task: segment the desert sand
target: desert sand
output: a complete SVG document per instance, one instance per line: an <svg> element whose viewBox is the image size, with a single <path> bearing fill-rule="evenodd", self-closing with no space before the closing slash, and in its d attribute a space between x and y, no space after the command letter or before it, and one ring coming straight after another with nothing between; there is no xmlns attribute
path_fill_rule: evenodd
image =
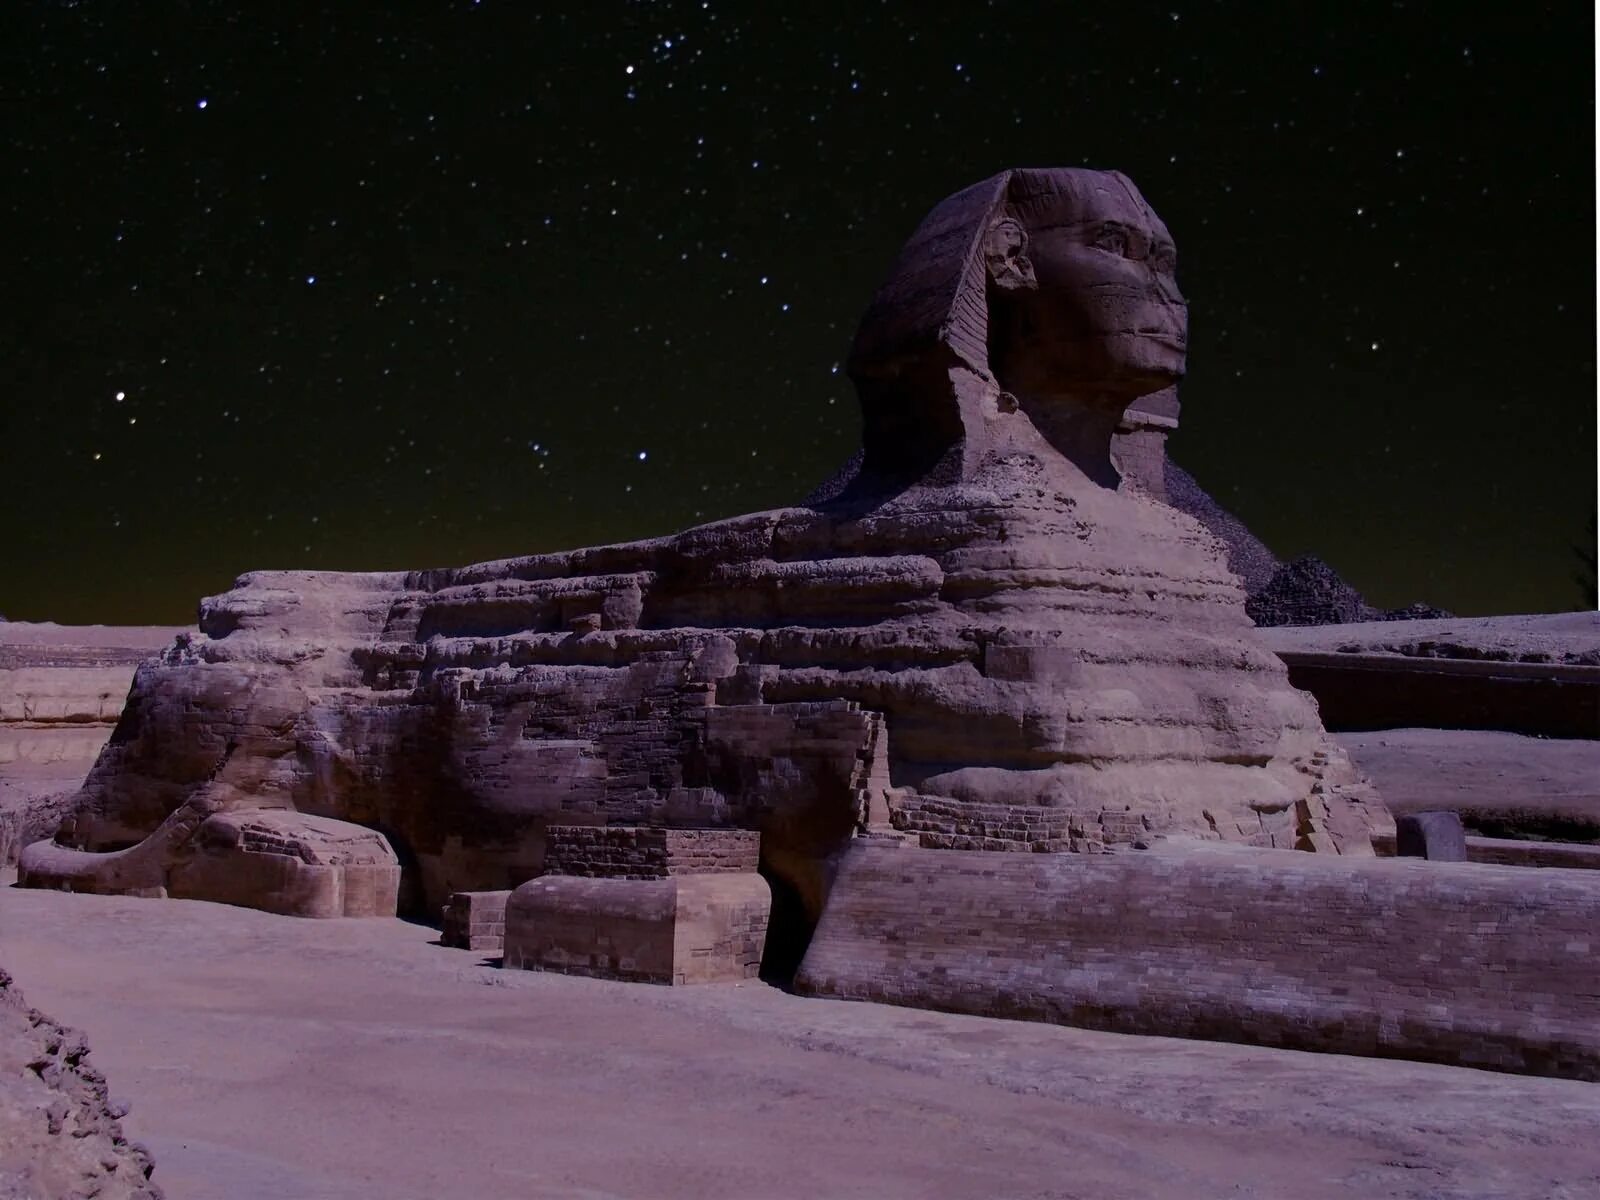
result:
<svg viewBox="0 0 1600 1200"><path fill-rule="evenodd" d="M40 1008L89 1032L95 1060L132 1109L123 1127L150 1146L169 1200L493 1197L972 1197L1312 1197L1568 1198L1600 1195L1600 1089L1590 1084L1418 1064L1143 1037L792 996L757 982L672 989L497 968L479 954L439 947L434 929L393 919L300 921L207 903L6 890L0 892L0 955Z"/></svg>

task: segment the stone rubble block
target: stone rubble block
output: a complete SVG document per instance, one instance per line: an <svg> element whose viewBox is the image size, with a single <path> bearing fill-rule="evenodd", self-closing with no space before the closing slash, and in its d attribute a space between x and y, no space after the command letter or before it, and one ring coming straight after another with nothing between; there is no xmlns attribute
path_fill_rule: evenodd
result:
<svg viewBox="0 0 1600 1200"><path fill-rule="evenodd" d="M511 890L453 893L444 908L441 937L442 945L466 950L499 953L503 948L506 905L511 895Z"/></svg>

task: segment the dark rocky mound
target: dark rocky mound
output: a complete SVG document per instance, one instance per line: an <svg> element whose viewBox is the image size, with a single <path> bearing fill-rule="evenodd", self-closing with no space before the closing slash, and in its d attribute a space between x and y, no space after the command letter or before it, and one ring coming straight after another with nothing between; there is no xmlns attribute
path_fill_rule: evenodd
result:
<svg viewBox="0 0 1600 1200"><path fill-rule="evenodd" d="M1225 544L1229 568L1243 580L1248 594L1253 596L1268 587L1281 564L1268 547L1262 542L1235 516L1221 507L1191 476L1169 458L1165 462L1164 477L1168 504L1195 518Z"/></svg>
<svg viewBox="0 0 1600 1200"><path fill-rule="evenodd" d="M1377 621L1401 621L1451 618L1454 614L1421 602L1393 610L1380 610L1368 605L1362 596L1321 559L1308 554L1280 566L1263 589L1251 592L1247 599L1247 611L1258 627L1290 625L1301 626Z"/></svg>
<svg viewBox="0 0 1600 1200"><path fill-rule="evenodd" d="M1391 610L1381 610L1368 605L1360 593L1343 580L1333 568L1316 556L1306 555L1280 566L1264 588L1250 593L1247 599L1247 612L1258 627L1342 624L1358 622L1445 619L1455 614L1421 602Z"/></svg>
<svg viewBox="0 0 1600 1200"><path fill-rule="evenodd" d="M1335 624L1378 620L1389 621L1449 618L1454 614L1421 602L1393 610L1376 610L1330 566L1315 556L1305 556L1284 564L1239 519L1220 506L1193 477L1169 458L1163 469L1168 504L1195 518L1225 544L1229 568L1245 582L1248 613L1258 626Z"/></svg>
<svg viewBox="0 0 1600 1200"><path fill-rule="evenodd" d="M1330 566L1317 557L1306 555L1280 566L1264 589L1249 595L1246 606L1248 613L1257 626L1341 624L1372 619L1372 611L1358 592L1344 581Z"/></svg>
<svg viewBox="0 0 1600 1200"><path fill-rule="evenodd" d="M162 1192L149 1179L154 1164L143 1146L126 1140L118 1120L123 1112L109 1100L105 1078L87 1061L88 1047L83 1034L62 1026L27 1005L7 972L0 968L0 1200L162 1200Z"/></svg>

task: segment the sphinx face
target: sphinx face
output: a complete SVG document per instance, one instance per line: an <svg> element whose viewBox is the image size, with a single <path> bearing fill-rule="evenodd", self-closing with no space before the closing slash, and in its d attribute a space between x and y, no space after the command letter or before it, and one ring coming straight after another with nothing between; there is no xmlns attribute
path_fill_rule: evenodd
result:
<svg viewBox="0 0 1600 1200"><path fill-rule="evenodd" d="M1129 182L1119 174L1086 172L1060 191L1016 207L991 242L990 359L1002 388L1027 396L1099 396L1125 402L1174 384L1184 373L1187 333L1186 305L1175 280L1176 257L1171 235Z"/></svg>

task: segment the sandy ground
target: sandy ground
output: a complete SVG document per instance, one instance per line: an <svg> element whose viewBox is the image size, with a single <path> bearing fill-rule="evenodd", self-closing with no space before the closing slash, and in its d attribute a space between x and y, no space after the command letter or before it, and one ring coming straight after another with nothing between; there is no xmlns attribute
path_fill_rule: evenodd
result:
<svg viewBox="0 0 1600 1200"><path fill-rule="evenodd" d="M89 1032L93 1059L133 1110L124 1125L151 1146L170 1200L322 1200L525 1197L997 1197L1168 1198L1589 1197L1600 1195L1600 1086L1432 1066L1108 1034L791 996L757 983L671 989L494 969L479 955L438 947L434 930L398 921L301 921L204 903L63 895L0 889L0 956L34 1004Z"/></svg>

